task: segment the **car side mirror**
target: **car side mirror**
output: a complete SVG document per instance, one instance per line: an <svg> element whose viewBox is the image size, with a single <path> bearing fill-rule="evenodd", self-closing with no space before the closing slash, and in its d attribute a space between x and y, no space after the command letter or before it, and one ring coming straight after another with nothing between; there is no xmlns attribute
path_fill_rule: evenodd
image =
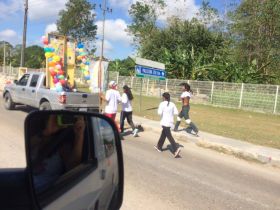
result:
<svg viewBox="0 0 280 210"><path fill-rule="evenodd" d="M113 121L101 114L63 111L37 111L29 114L25 121L25 134L26 150L27 168L31 192L36 208L40 209L48 206L54 209L120 209L123 198L123 187L124 179L123 158L120 137L117 129Z"/></svg>
<svg viewBox="0 0 280 210"><path fill-rule="evenodd" d="M15 80L13 81L15 85L16 84L18 83L18 80Z"/></svg>

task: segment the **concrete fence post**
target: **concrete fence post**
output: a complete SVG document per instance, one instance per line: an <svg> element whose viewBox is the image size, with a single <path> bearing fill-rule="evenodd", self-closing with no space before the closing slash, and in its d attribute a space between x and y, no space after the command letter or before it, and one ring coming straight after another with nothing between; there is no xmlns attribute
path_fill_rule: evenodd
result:
<svg viewBox="0 0 280 210"><path fill-rule="evenodd" d="M117 72L117 76L116 81L118 85L119 82L119 72Z"/></svg>
<svg viewBox="0 0 280 210"><path fill-rule="evenodd" d="M273 113L276 114L277 106L278 98L279 90L279 86L277 86L276 89L275 100Z"/></svg>
<svg viewBox="0 0 280 210"><path fill-rule="evenodd" d="M167 93L168 89L168 79L166 79L165 90Z"/></svg>
<svg viewBox="0 0 280 210"><path fill-rule="evenodd" d="M241 87L240 98L239 103L239 107L237 108L241 109L242 105L243 95L244 87L244 83L242 83Z"/></svg>
<svg viewBox="0 0 280 210"><path fill-rule="evenodd" d="M133 88L134 77L132 75L131 80L131 82L130 87Z"/></svg>
<svg viewBox="0 0 280 210"><path fill-rule="evenodd" d="M212 82L211 91L211 95L210 99L211 103L213 103L213 99L214 87L214 81Z"/></svg>
<svg viewBox="0 0 280 210"><path fill-rule="evenodd" d="M146 96L148 96L149 90L149 77L147 80L146 94Z"/></svg>

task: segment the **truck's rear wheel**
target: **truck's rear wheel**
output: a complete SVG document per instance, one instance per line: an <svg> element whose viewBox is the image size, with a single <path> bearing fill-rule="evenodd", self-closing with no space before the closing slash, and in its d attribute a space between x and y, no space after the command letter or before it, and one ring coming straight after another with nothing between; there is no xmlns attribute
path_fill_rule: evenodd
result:
<svg viewBox="0 0 280 210"><path fill-rule="evenodd" d="M9 92L7 92L4 96L5 104L4 102L4 107L8 110L13 110L15 107L15 103L13 101Z"/></svg>
<svg viewBox="0 0 280 210"><path fill-rule="evenodd" d="M51 110L51 106L49 102L45 101L46 102L41 103L39 107L39 110Z"/></svg>

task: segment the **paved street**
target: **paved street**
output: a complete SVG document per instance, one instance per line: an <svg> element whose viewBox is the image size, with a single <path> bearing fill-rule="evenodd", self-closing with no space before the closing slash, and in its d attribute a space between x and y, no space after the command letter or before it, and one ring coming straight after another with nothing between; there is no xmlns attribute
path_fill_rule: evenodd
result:
<svg viewBox="0 0 280 210"><path fill-rule="evenodd" d="M123 146L125 165L125 195L122 210L140 210L191 209L198 210L211 209L215 210L222 209L243 209L247 210L252 209L256 210L261 209L280 209L280 170L254 163L250 163L236 158L213 151L200 148L190 143L182 143L182 158L174 159L172 155L168 150L162 153L155 151L152 145L157 141L158 135L151 132L140 133L140 138L126 137ZM2 99L0 105L0 167L25 167L23 127L23 122L26 115L26 109L19 111L7 111L2 108Z"/></svg>

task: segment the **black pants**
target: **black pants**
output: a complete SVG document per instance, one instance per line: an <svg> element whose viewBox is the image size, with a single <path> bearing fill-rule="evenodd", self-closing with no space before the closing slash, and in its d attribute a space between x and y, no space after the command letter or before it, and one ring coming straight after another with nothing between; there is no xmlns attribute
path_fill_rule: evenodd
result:
<svg viewBox="0 0 280 210"><path fill-rule="evenodd" d="M170 129L172 128L168 127L162 126L163 129L159 140L157 145L158 149L160 149L161 150L166 138L168 138L169 141L171 145L174 152L176 151L178 147L173 137L172 136L171 131Z"/></svg>
<svg viewBox="0 0 280 210"><path fill-rule="evenodd" d="M132 119L132 112L128 112L122 111L121 113L120 122L120 126L121 132L124 132L124 124L126 118L128 123L134 131L135 127L135 126Z"/></svg>

